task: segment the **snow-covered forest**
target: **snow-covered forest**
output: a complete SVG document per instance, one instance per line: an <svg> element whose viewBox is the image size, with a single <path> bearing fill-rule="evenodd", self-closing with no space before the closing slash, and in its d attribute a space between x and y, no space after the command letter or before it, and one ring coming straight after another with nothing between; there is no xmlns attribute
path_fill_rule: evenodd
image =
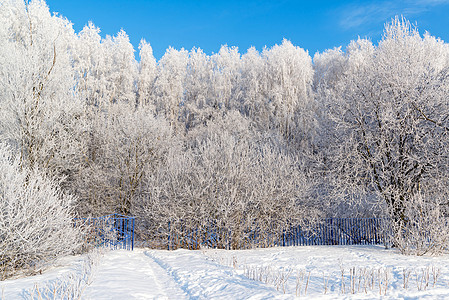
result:
<svg viewBox="0 0 449 300"><path fill-rule="evenodd" d="M222 46L218 53L207 55L198 47L190 50L169 48L160 60L155 60L150 43L143 40L135 50L124 30L102 39L99 28L90 22L81 32L75 32L69 20L52 13L44 1L5 0L0 3L0 278L9 276L9 271L79 249L82 243L69 220L74 217L98 216L114 212L137 217L137 238L156 246L169 222L173 228L198 228L210 226L232 232L232 248L239 249L248 229L256 228L267 237L260 246L270 246L270 237L293 225L314 223L325 217L386 217L389 221L392 244L408 254L442 253L449 243L448 205L449 179L449 48L447 43L426 33L422 34L405 19L397 17L386 25L381 41L358 39L341 48L331 49L314 55L286 40L261 51L251 48L242 53L236 47Z"/></svg>

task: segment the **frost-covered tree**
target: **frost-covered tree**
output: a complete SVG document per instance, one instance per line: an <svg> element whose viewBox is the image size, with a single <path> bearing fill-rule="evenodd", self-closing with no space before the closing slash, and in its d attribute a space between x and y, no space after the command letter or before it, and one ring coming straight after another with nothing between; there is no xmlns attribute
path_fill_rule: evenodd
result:
<svg viewBox="0 0 449 300"><path fill-rule="evenodd" d="M187 72L185 82L185 95L183 103L185 107L183 116L185 120L187 128L191 129L199 124L204 124L208 121L219 117L232 109L238 108L236 101L238 97L238 92L240 88L239 82L240 72L240 55L237 48L230 48L223 46L218 53L208 57L201 49L194 48L189 54L189 58L187 66Z"/></svg>
<svg viewBox="0 0 449 300"><path fill-rule="evenodd" d="M106 79L106 89L109 93L109 102L113 103L122 102L129 103L132 105L136 105L136 88L135 83L137 78L138 66L134 56L134 49L127 34L122 29L113 37L107 36L103 43L105 49Z"/></svg>
<svg viewBox="0 0 449 300"><path fill-rule="evenodd" d="M169 121L172 128L177 132L179 125L180 107L182 103L185 91L184 86L186 75L186 68L188 61L188 52L183 49L178 51L170 47L158 63L158 74L154 86L154 93L156 109L157 113L161 114Z"/></svg>
<svg viewBox="0 0 449 300"><path fill-rule="evenodd" d="M239 87L241 71L241 57L237 47L229 47L225 45L221 47L218 53L211 56L211 60L213 65L213 76L211 84L213 91L213 97L219 101L219 105L222 110L230 110L238 108L237 98L239 98L240 86Z"/></svg>
<svg viewBox="0 0 449 300"><path fill-rule="evenodd" d="M44 267L47 262L59 256L71 254L82 246L82 233L80 227L73 226L73 206L74 198L63 193L57 183L44 175L36 169L30 169L22 164L19 157L14 157L6 145L0 144L0 280L4 280L10 276L28 271L37 271Z"/></svg>
<svg viewBox="0 0 449 300"><path fill-rule="evenodd" d="M409 207L414 207L418 210L427 206L413 205L415 199L424 200L432 207L438 207L439 212L446 215L447 205L437 199L447 198L448 190L448 140L449 126L447 116L449 105L447 98L449 85L448 64L449 53L447 44L427 34L423 36L406 20L397 18L386 26L383 38L377 47L367 40L352 41L345 53L329 53L318 58L317 65L322 65L322 59L328 59L331 64L327 71L334 72L336 66L343 71L333 74L322 72L321 82L318 88L323 105L328 111L330 116L329 129L333 135L333 147L329 157L332 161L335 179L335 190L344 191L341 195L344 199L358 202L367 199L383 207L394 222L395 232L400 234L404 228L413 222L421 222L410 214Z"/></svg>
<svg viewBox="0 0 449 300"><path fill-rule="evenodd" d="M154 109L154 101L153 97L155 80L157 75L157 64L156 60L153 55L153 51L151 45L144 40L141 40L139 47L140 53L139 72L137 84L138 94L138 101L139 105L144 106L148 106Z"/></svg>
<svg viewBox="0 0 449 300"><path fill-rule="evenodd" d="M257 126L259 128L263 128L269 124L268 104L265 100L268 96L264 87L265 78L264 65L264 61L259 52L252 46L242 57L241 75L239 99L238 101L240 105L240 111L245 115L249 116Z"/></svg>
<svg viewBox="0 0 449 300"><path fill-rule="evenodd" d="M203 124L213 116L218 111L218 103L216 103L217 99L212 94L212 64L209 57L200 49L194 48L189 53L188 61L186 67L187 68L184 86L185 91L183 101L183 116L186 128L190 129L199 124Z"/></svg>
<svg viewBox="0 0 449 300"><path fill-rule="evenodd" d="M312 93L313 70L311 58L306 51L298 47L292 45L291 41L283 40L283 44L274 46L270 49L265 49L262 54L266 62L265 73L266 79L264 88L268 97L267 101L269 102L272 110L270 116L272 124L284 135L287 140L295 139L302 140L309 136L312 130L315 126L314 121L314 99Z"/></svg>
<svg viewBox="0 0 449 300"><path fill-rule="evenodd" d="M103 99L108 99L108 92L106 88L106 83L105 74L109 71L106 69L105 56L105 50L102 44L102 39L100 35L100 29L90 22L78 33L78 38L74 50L74 60L73 64L75 73L77 77L77 83L76 88L79 97L89 106L98 106L103 105Z"/></svg>
<svg viewBox="0 0 449 300"><path fill-rule="evenodd" d="M76 90L80 97L85 101L87 105L103 108L111 103L124 102L136 105L136 82L138 74L138 66L134 56L134 50L126 33L122 29L115 37L108 36L103 40L100 35L100 29L90 22L88 23L79 34L74 46L73 56L74 60L74 68L77 78Z"/></svg>
<svg viewBox="0 0 449 300"><path fill-rule="evenodd" d="M44 1L35 0L30 2L18 1L4 1L0 10L0 76L0 140L5 141L20 153L20 158L23 164L32 168L37 167L56 176L62 175L73 176L80 161L84 150L82 114L84 110L83 105L75 95L76 78L72 69L72 56L74 33L70 23L66 19L51 15Z"/></svg>
<svg viewBox="0 0 449 300"><path fill-rule="evenodd" d="M153 170L163 158L163 153L170 144L172 135L170 127L163 118L157 118L142 108L135 109L127 104L114 104L110 106L107 114L97 114L92 124L90 152L85 168L80 173L77 209L84 215L98 215L116 212L124 214L131 214L135 199L143 193L142 181L146 174L153 172Z"/></svg>

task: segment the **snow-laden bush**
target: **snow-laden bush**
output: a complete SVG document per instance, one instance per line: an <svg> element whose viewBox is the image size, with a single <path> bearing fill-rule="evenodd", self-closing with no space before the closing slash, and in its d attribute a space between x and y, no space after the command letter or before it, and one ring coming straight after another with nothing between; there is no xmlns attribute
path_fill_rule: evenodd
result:
<svg viewBox="0 0 449 300"><path fill-rule="evenodd" d="M0 144L0 280L3 280L15 274L39 269L43 267L45 263L58 256L68 254L76 250L81 244L81 229L73 226L71 205L73 198L61 192L57 182L51 180L36 170L31 170L21 165L19 159L15 158L6 146Z"/></svg>
<svg viewBox="0 0 449 300"><path fill-rule="evenodd" d="M195 128L182 149L170 149L166 162L145 177L148 192L139 205L135 206L133 212L141 220L138 225L147 236L142 237L147 240L161 240L165 243L169 234L172 246L195 248L201 246L195 242L210 246L237 249L259 246L264 247L274 245L280 238L283 231L304 221L313 219L318 216L317 201L310 196L310 182L298 156L288 153L276 140L276 136L259 136L254 134L249 127L246 119L237 112L208 123L207 126Z"/></svg>

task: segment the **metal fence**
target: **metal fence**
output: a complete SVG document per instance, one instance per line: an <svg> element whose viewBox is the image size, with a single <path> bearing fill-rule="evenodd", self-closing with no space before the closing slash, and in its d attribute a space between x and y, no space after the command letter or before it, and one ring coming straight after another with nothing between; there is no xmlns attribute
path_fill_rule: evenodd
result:
<svg viewBox="0 0 449 300"><path fill-rule="evenodd" d="M282 242L279 246L292 246L315 245L353 245L376 244L382 244L383 242L382 219L374 218L326 218L321 222L304 230L300 226L294 227L284 232Z"/></svg>
<svg viewBox="0 0 449 300"><path fill-rule="evenodd" d="M134 246L134 234L135 218L118 214L112 214L95 218L76 218L74 221L76 226L86 226L88 230L87 237L87 243L99 247L105 247L115 249L120 249L133 250Z"/></svg>
<svg viewBox="0 0 449 300"><path fill-rule="evenodd" d="M356 245L379 244L384 243L384 237L382 227L382 219L376 218L326 218L320 222L306 226L297 226L291 227L284 231L266 236L255 230L244 231L245 238L240 242L237 248L246 248L259 245L290 246L321 245ZM173 231L174 226L169 224L168 229L169 235L166 241L167 249L187 248L188 249L198 249L201 245L213 248L224 248L229 249L233 248L231 242L232 231L221 228L217 228L212 225L202 228L198 228L194 230L187 230L180 226ZM267 237L270 241L266 241Z"/></svg>
<svg viewBox="0 0 449 300"><path fill-rule="evenodd" d="M271 237L270 245L285 246L326 245L349 245L380 244L384 242L382 223L383 219L373 218L326 218L316 224L308 226L298 226L292 227ZM75 225L83 225L88 228L87 243L99 247L106 247L114 249L121 249L134 250L134 234L135 218L118 214L112 214L96 218L78 218L74 220ZM231 231L216 228L211 225L203 230L198 229L188 232L178 228L176 236L169 234L166 241L168 249L175 249L179 247L191 249L197 249L202 245L215 248L220 244L223 248L223 240L227 244L228 237L233 236ZM260 232L246 232L245 245L239 245L243 248L253 245L264 244ZM225 248L231 248L230 244ZM170 224L168 230L170 233Z"/></svg>

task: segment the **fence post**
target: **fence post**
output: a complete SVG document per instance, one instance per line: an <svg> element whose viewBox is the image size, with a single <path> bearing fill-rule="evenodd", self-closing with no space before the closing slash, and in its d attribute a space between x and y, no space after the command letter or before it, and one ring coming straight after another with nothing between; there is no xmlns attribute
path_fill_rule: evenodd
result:
<svg viewBox="0 0 449 300"><path fill-rule="evenodd" d="M132 242L131 249L133 252L134 246L134 237L135 223L135 219L133 216L132 221Z"/></svg>
<svg viewBox="0 0 449 300"><path fill-rule="evenodd" d="M167 250L170 250L170 243L171 233L170 229L171 231L170 221L168 221L168 229L167 244Z"/></svg>

